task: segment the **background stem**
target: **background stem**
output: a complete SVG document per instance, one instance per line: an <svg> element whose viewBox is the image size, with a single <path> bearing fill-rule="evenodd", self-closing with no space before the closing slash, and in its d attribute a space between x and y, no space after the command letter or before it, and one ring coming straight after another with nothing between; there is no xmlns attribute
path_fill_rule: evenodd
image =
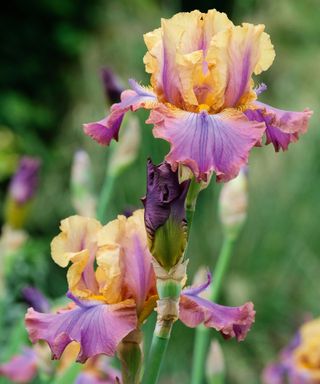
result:
<svg viewBox="0 0 320 384"><path fill-rule="evenodd" d="M205 362L207 352L210 340L210 329L206 328L203 326L199 326L196 330L195 342L193 360L192 375L191 380L191 384L202 384L204 376ZM235 236L230 236L226 235L218 258L216 266L214 270L213 279L213 284L210 296L210 301L215 301L218 299L221 289L222 285L222 281L224 277L228 267L235 242L236 238Z"/></svg>
<svg viewBox="0 0 320 384"><path fill-rule="evenodd" d="M106 221L106 214L107 208L111 198L116 178L114 174L109 174L111 173L107 172L106 173L104 181L100 195L97 208L97 217L100 222L104 224Z"/></svg>

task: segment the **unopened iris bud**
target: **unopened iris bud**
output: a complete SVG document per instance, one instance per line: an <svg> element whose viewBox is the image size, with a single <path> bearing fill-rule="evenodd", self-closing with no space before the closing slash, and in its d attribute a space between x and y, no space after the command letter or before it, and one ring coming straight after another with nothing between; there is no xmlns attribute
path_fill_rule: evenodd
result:
<svg viewBox="0 0 320 384"><path fill-rule="evenodd" d="M21 160L17 170L11 181L6 205L5 216L6 223L10 225L13 228L22 228L29 212L30 203L34 196L37 190L40 165L39 159L25 156Z"/></svg>
<svg viewBox="0 0 320 384"><path fill-rule="evenodd" d="M71 175L71 193L72 203L77 213L80 215L88 217L94 217L96 208L96 200L93 192L92 169L90 158L87 152L83 150L78 150L75 154L73 160Z"/></svg>
<svg viewBox="0 0 320 384"><path fill-rule="evenodd" d="M207 382L210 384L223 384L225 377L225 363L222 349L218 341L214 340L211 343L209 352L206 363L206 372Z"/></svg>
<svg viewBox="0 0 320 384"><path fill-rule="evenodd" d="M138 154L139 149L141 140L141 135L139 121L136 117L130 115L130 118L128 119L121 136L121 140L119 142L114 148L109 161L108 170L108 174L117 176L125 170L129 166L134 162Z"/></svg>
<svg viewBox="0 0 320 384"><path fill-rule="evenodd" d="M122 92L125 89L121 86L120 82L114 73L110 68L102 68L101 73L102 80L103 82L104 90L106 98L110 101L111 104L118 103L120 100L120 96Z"/></svg>
<svg viewBox="0 0 320 384"><path fill-rule="evenodd" d="M248 202L248 181L247 170L246 168L242 168L238 176L234 179L223 185L220 195L219 202L219 206L220 216L224 231L227 236L236 237L241 229L246 219Z"/></svg>
<svg viewBox="0 0 320 384"><path fill-rule="evenodd" d="M170 165L164 162L159 165L154 165L151 160L148 160L147 167L147 192L146 196L143 200L145 207L145 223L148 236L148 240L149 248L154 258L164 269L169 270L177 264L183 256L184 251L187 243L187 231L185 207L185 200L190 182L186 181L180 184L178 176L178 172L173 172Z"/></svg>

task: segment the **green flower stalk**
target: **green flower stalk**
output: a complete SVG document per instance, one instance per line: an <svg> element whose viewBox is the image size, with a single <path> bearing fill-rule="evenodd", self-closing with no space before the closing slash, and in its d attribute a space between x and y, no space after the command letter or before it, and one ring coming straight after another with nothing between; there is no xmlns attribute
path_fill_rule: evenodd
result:
<svg viewBox="0 0 320 384"><path fill-rule="evenodd" d="M219 202L219 210L221 222L223 227L224 237L223 244L213 274L213 284L210 296L210 300L215 301L219 298L223 279L227 271L236 240L245 222L247 214L248 197L247 192L247 184L248 182L246 169L242 169L237 178L223 185L220 195ZM204 372L205 359L210 339L209 330L201 326L197 328L195 341L191 383L196 384L202 383Z"/></svg>

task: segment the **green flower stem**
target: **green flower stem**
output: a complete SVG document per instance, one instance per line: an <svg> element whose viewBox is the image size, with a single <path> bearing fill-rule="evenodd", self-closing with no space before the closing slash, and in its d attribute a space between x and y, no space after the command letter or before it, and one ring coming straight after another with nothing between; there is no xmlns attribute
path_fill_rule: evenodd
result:
<svg viewBox="0 0 320 384"><path fill-rule="evenodd" d="M201 183L196 182L195 178L194 177L191 181L189 189L186 200L186 216L188 227L188 233L189 235L190 231L196 206L197 198L199 193L201 189Z"/></svg>
<svg viewBox="0 0 320 384"><path fill-rule="evenodd" d="M106 172L105 178L104 181L100 195L98 202L97 209L97 216L98 220L102 223L106 223L106 214L107 208L111 198L116 178L116 175L109 172Z"/></svg>
<svg viewBox="0 0 320 384"><path fill-rule="evenodd" d="M149 356L149 360L147 365L146 365L144 378L142 384L156 384L158 380L161 368L169 340L174 320L169 320L166 324L159 329L158 332L154 332L150 349Z"/></svg>
<svg viewBox="0 0 320 384"><path fill-rule="evenodd" d="M202 384L204 375L205 363L206 356L210 340L209 333L211 331L203 326L199 326L196 331L194 351L191 384ZM210 301L215 301L218 299L221 289L222 285L222 281L224 277L228 267L230 261L236 238L236 236L231 236L226 235L220 252L214 272L213 284L210 296Z"/></svg>
<svg viewBox="0 0 320 384"><path fill-rule="evenodd" d="M164 358L174 322L177 320L178 316L179 299L181 290L181 283L178 281L170 279L167 280L157 279L157 286L160 300L157 303L157 310L158 314L155 328L149 353L149 358L145 368L145 372L142 383L145 384L157 384L162 364Z"/></svg>

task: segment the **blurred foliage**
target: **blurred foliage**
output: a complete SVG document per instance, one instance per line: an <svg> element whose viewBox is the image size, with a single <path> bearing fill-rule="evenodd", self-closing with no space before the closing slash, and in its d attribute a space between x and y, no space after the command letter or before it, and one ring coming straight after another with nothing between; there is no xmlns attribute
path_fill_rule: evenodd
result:
<svg viewBox="0 0 320 384"><path fill-rule="evenodd" d="M32 239L14 259L8 282L10 295L5 304L5 326L0 342L11 324L24 314L25 306L20 302L19 291L25 283L34 283L50 297L62 295L65 290L65 271L55 266L50 257L49 242L58 231L59 220L75 212L70 202L69 179L73 152L80 147L86 149L92 158L96 191L100 191L108 159L108 150L99 146L83 135L81 128L82 123L102 118L106 111L103 89L99 75L100 67L107 66L116 71L126 86L126 78L133 77L144 83L149 82L142 61L145 50L142 34L159 26L160 17L168 17L180 9L189 10L196 5L187 1L125 0L59 1L40 0L23 3L16 0L7 5L0 18L2 59L0 77L0 174L2 178L1 201L4 195L7 181L19 153L39 154L44 159L41 186L28 227ZM318 21L318 0L264 0L235 0L202 2L196 4L204 10L216 6L218 10L227 9L235 24L244 21L265 24L275 46L277 57L272 67L259 79L269 86L260 99L280 108L301 110L307 106L315 110L309 133L291 146L288 152L275 154L271 147L255 148L250 159L250 205L248 221L238 242L231 268L225 283L221 303L235 306L252 299L257 311L256 322L246 341L240 344L230 341L221 343L225 354L229 384L258 383L262 367L289 341L306 314L319 315L320 242L318 232L320 173L320 162L318 153L319 135L317 128L320 84L315 81L320 57L320 25ZM145 162L149 155L158 163L169 149L167 143L153 139L150 126L143 124L148 114L141 110L138 114L142 126L143 136L139 158L116 182L107 217L112 218L129 207L141 207L139 199L145 192ZM208 188L200 194L189 251L190 261L190 279L198 267L203 264L213 266L221 245L221 232L217 211L217 199L220 186L213 181ZM194 331L179 324L175 327L163 370L163 383L188 382ZM151 320L145 327L152 329Z"/></svg>

